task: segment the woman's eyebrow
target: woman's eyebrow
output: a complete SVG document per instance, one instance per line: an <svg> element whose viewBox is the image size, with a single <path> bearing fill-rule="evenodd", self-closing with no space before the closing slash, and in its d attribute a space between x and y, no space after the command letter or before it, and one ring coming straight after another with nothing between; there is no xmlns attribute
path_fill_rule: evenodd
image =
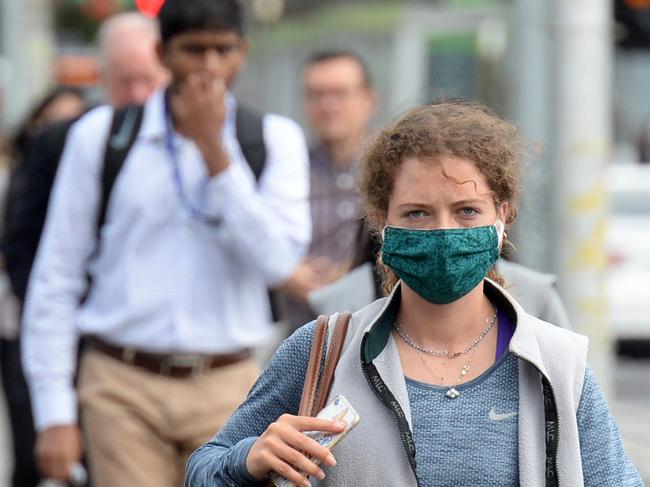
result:
<svg viewBox="0 0 650 487"><path fill-rule="evenodd" d="M410 207L410 208L414 207L423 208L429 208L434 206L426 203L414 202L406 202L401 204L396 208Z"/></svg>
<svg viewBox="0 0 650 487"><path fill-rule="evenodd" d="M487 203L489 203L482 199L465 199L467 200L462 200L452 203L456 206L473 205L483 205Z"/></svg>

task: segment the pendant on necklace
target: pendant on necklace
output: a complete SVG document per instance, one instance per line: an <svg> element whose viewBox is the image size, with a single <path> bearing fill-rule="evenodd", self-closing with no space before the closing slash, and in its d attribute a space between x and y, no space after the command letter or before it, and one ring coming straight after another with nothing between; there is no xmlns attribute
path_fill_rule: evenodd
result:
<svg viewBox="0 0 650 487"><path fill-rule="evenodd" d="M446 397L451 399L455 399L460 396L460 393L453 387L447 391L445 395Z"/></svg>

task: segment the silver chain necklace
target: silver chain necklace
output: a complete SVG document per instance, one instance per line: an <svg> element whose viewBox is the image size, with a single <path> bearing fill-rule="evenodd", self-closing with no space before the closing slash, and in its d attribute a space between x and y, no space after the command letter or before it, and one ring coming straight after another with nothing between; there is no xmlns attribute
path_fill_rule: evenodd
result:
<svg viewBox="0 0 650 487"><path fill-rule="evenodd" d="M416 354L426 368L434 378L438 378L446 389L445 396L450 399L457 399L461 394L457 389L463 379L470 371L470 366L478 347L475 347L469 357L460 370L455 384L451 384L445 385L444 378L440 376L437 372L434 372L426 362L420 351L415 349Z"/></svg>
<svg viewBox="0 0 650 487"><path fill-rule="evenodd" d="M416 350L430 355L439 356L445 356L450 359L452 359L460 355L463 355L468 353L482 341L492 328L496 322L497 316L497 309L495 305L494 310L494 314L491 320L485 329L481 333L476 340L475 340L467 347L463 350L458 352L451 352L447 350L436 350L425 348L419 345L395 322L394 326L401 339L408 345Z"/></svg>

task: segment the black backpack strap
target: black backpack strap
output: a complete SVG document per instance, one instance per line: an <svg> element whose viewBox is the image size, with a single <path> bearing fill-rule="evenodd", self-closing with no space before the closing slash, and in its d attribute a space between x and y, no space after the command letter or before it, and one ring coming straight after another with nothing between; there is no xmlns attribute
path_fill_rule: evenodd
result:
<svg viewBox="0 0 650 487"><path fill-rule="evenodd" d="M243 155L251 169L255 177L256 181L259 181L265 166L267 157L267 151L264 139L263 126L263 117L253 110L238 103L236 111L235 120L236 136L241 148ZM268 294L272 317L274 321L278 321L281 316L280 307L280 296L276 291L269 289Z"/></svg>
<svg viewBox="0 0 650 487"><path fill-rule="evenodd" d="M143 119L144 109L143 105L129 105L114 110L109 136L107 140L101 176L101 198L96 221L96 228L97 244L99 244L100 231L106 220L108 206L112 189L125 159L137 136Z"/></svg>
<svg viewBox="0 0 650 487"><path fill-rule="evenodd" d="M142 122L144 107L140 105L128 105L123 107L114 109L110 130L106 143L104 158L102 162L101 178L100 199L96 221L95 232L96 237L95 246L91 259L99 254L101 230L106 220L108 206L112 189L125 159L137 136ZM87 271L86 276L87 285L84 293L81 298L82 303L88 298L92 284L91 276Z"/></svg>
<svg viewBox="0 0 650 487"><path fill-rule="evenodd" d="M263 119L261 115L246 107L238 104L235 117L235 125L237 138L244 156L255 176L256 181L259 181L265 165L267 157L267 152L264 140L263 127Z"/></svg>

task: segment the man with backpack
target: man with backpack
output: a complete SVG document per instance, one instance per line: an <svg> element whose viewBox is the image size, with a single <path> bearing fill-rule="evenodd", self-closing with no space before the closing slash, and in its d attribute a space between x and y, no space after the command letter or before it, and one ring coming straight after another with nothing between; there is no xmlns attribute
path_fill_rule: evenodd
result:
<svg viewBox="0 0 650 487"><path fill-rule="evenodd" d="M167 0L159 13L161 40L158 50L162 62L173 75L169 89L155 93L143 107L114 112L105 106L90 112L71 128L53 191L46 225L29 286L24 319L23 351L39 437L41 467L52 477L63 479L82 451L77 419L82 422L95 487L133 485L154 487L181 485L186 456L219 429L253 384L258 372L250 350L263 343L272 332L267 288L279 286L291 273L302 256L309 239L307 151L301 130L290 120L272 114L259 117L241 109L229 90L245 60L248 45L243 33L242 11L236 1ZM83 335L84 343L76 388L73 383L77 340ZM117 164L102 165L105 153L113 151Z"/></svg>
<svg viewBox="0 0 650 487"><path fill-rule="evenodd" d="M30 142L26 157L12 176L12 187L10 206L6 219L6 228L3 238L2 250L7 259L8 270L13 290L21 302L25 299L27 283L44 223L50 193L68 132L76 118L49 124ZM115 107L144 103L154 90L168 82L167 71L161 66L155 52L158 35L156 22L138 13L129 12L112 16L101 25L98 35L99 59L105 102Z"/></svg>
<svg viewBox="0 0 650 487"><path fill-rule="evenodd" d="M2 247L12 291L22 303L25 299L27 284L45 220L50 193L68 132L75 119L70 119L49 124L28 143L26 156L12 174ZM133 11L112 16L101 25L98 36L99 57L102 85L106 102L117 107L132 103L143 103L156 88L167 82L167 72L160 64L155 51L158 34L157 24L152 20ZM36 438L28 389L21 364L19 338L2 341L0 350L2 382L10 415L13 440L14 469L12 487L36 487L40 479L34 455Z"/></svg>

